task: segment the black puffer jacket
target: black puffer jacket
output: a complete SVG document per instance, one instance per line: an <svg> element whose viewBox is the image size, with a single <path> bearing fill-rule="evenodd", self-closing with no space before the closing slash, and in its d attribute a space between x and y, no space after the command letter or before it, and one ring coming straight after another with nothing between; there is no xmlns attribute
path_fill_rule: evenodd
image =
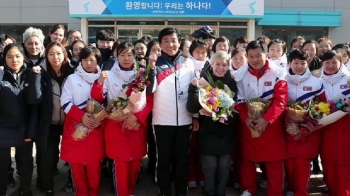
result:
<svg viewBox="0 0 350 196"><path fill-rule="evenodd" d="M225 124L221 123L218 121L214 122L211 117L199 115L199 119L200 125L200 130L196 133L197 135L201 155L224 155L232 153L234 149L234 131L238 131L233 124L233 123L238 115L237 113L233 113L232 117L229 117ZM189 112L194 113L198 113L201 108L198 99L198 88L191 84L188 91L188 99L187 108ZM212 77L214 81L220 80L229 87L234 94L234 100L236 99L237 89L236 82L232 79L229 70L224 77L215 77L211 69L206 70ZM202 70L201 76L208 81L206 77Z"/></svg>
<svg viewBox="0 0 350 196"><path fill-rule="evenodd" d="M42 87L39 106L39 113L40 119L38 131L38 136L36 140L36 145L41 148L46 148L47 146L48 138L50 130L50 127L52 123L53 104L53 96L57 96L58 95L53 95L53 86L50 75L47 71L45 71L46 64L42 67L41 78L41 85ZM66 79L70 74L74 73L75 69L72 65L69 64L67 68L65 75L64 73Z"/></svg>
<svg viewBox="0 0 350 196"><path fill-rule="evenodd" d="M5 147L9 147L20 146L24 144L24 139L27 138L35 139L37 136L37 129L39 120L37 103L39 102L40 86L40 82L41 74L33 73L25 64L19 74L14 74L11 69L5 66L4 70L0 70L0 148Z"/></svg>

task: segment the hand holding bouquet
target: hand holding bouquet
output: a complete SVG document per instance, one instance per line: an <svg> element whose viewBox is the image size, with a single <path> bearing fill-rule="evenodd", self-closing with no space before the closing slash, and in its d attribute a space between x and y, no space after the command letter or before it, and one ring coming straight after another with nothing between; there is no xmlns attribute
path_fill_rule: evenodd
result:
<svg viewBox="0 0 350 196"><path fill-rule="evenodd" d="M257 121L266 111L269 107L270 105L270 101L262 99L263 98L255 98L247 100L246 105L247 103L247 109L249 118L252 119L252 125L251 125L247 127L251 130L252 138L256 138L261 136L262 132L257 130L255 127L256 123L255 121Z"/></svg>
<svg viewBox="0 0 350 196"><path fill-rule="evenodd" d="M82 140L86 137L88 133L94 129L95 127L99 125L101 121L107 117L108 115L107 111L103 108L101 104L100 104L96 101L92 99L87 100L87 105L86 110L87 114L84 115L82 121L84 123L81 123L77 124L76 128L72 135L73 139L77 141Z"/></svg>
<svg viewBox="0 0 350 196"><path fill-rule="evenodd" d="M286 110L285 123L286 121L286 131L297 139L301 138L300 137L300 123L304 121L305 118L308 114L308 104L302 104L299 102L297 102L289 100L288 103Z"/></svg>
<svg viewBox="0 0 350 196"><path fill-rule="evenodd" d="M214 82L211 76L208 73L207 75L209 82L209 84L205 79L201 78L198 82L199 88L199 102L203 109L200 110L200 114L212 117L213 122L218 120L222 123L227 120L228 116L232 115L232 112L238 112L233 109L234 100L233 101L230 89L219 80Z"/></svg>

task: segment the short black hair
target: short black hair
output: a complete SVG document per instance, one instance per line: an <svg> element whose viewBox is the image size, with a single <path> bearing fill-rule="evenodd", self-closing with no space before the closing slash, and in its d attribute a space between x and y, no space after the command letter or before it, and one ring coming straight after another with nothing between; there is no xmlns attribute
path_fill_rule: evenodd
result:
<svg viewBox="0 0 350 196"><path fill-rule="evenodd" d="M96 47L92 46L87 46L83 48L82 48L79 55L79 60L82 61L82 59L85 59L88 58L92 53L95 57L98 64L102 58L102 56L100 52Z"/></svg>
<svg viewBox="0 0 350 196"><path fill-rule="evenodd" d="M140 38L144 40L147 42L149 42L153 40L153 37L150 35L145 35Z"/></svg>
<svg viewBox="0 0 350 196"><path fill-rule="evenodd" d="M117 55L118 57L120 53L121 54L123 51L128 49L129 51L129 48L132 52L134 56L135 54L134 45L128 42L123 42L119 44L116 49L117 53Z"/></svg>
<svg viewBox="0 0 350 196"><path fill-rule="evenodd" d="M192 41L192 42L189 49L189 53L192 55L193 55L193 51L197 48L199 47L205 49L207 51L207 55L209 53L208 48L209 50L209 46L206 42L199 40L196 40Z"/></svg>
<svg viewBox="0 0 350 196"><path fill-rule="evenodd" d="M283 54L285 54L287 49L286 42L282 40L278 39L273 39L273 41L272 39L268 45L268 51L272 45L276 43L279 44L283 45L282 46L283 52Z"/></svg>
<svg viewBox="0 0 350 196"><path fill-rule="evenodd" d="M231 45L230 47L230 42L228 38L224 36L221 36L217 38L216 39L213 44L212 49L212 50L215 54L216 50L216 45L220 42L224 42L226 41L228 45L228 51L226 52L230 53L230 49Z"/></svg>
<svg viewBox="0 0 350 196"><path fill-rule="evenodd" d="M318 54L318 43L314 40L307 40L303 43L302 48L303 50L306 44L314 44L316 49L316 53L315 56L319 55Z"/></svg>
<svg viewBox="0 0 350 196"><path fill-rule="evenodd" d="M140 43L145 45L147 48L148 43L149 42L143 39L139 39L137 40L133 43L133 44L135 48L136 44Z"/></svg>
<svg viewBox="0 0 350 196"><path fill-rule="evenodd" d="M177 36L179 43L181 39L181 35L179 30L173 27L168 27L163 29L159 32L158 36L158 40L160 44L161 42L163 37L169 35L174 34L174 32Z"/></svg>
<svg viewBox="0 0 350 196"><path fill-rule="evenodd" d="M268 49L266 43L264 41L256 40L258 41L253 41L249 42L246 48L246 51L247 55L250 49L254 49L261 48L264 53L267 53Z"/></svg>
<svg viewBox="0 0 350 196"><path fill-rule="evenodd" d="M7 53L12 49L15 48L17 48L23 56L24 57L25 57L25 56L24 50L21 44L11 43L9 44L5 47L3 52L2 52L4 59L3 57L3 62L0 62L0 63L5 65L6 64L5 62L7 61L5 61ZM25 62L27 61L25 60L26 58L24 58L24 63Z"/></svg>
<svg viewBox="0 0 350 196"><path fill-rule="evenodd" d="M80 43L84 45L85 48L87 45L83 40L76 40L72 43L71 48L73 50L74 45L78 43Z"/></svg>
<svg viewBox="0 0 350 196"><path fill-rule="evenodd" d="M289 54L288 58L288 62L291 62L296 59L302 60L306 60L310 57L309 56L305 51L297 49L292 50Z"/></svg>
<svg viewBox="0 0 350 196"><path fill-rule="evenodd" d="M97 32L96 37L96 43L99 40L114 41L115 41L115 37L113 32L109 30L101 30Z"/></svg>
<svg viewBox="0 0 350 196"><path fill-rule="evenodd" d="M236 38L235 39L233 45L234 48L236 48L236 45L239 43L248 43L249 41L247 36L240 36Z"/></svg>
<svg viewBox="0 0 350 196"><path fill-rule="evenodd" d="M327 60L329 60L333 58L334 57L336 57L338 60L339 61L341 62L341 57L340 53L336 52L338 51L332 50L328 50L330 51L325 52L322 57L322 63Z"/></svg>

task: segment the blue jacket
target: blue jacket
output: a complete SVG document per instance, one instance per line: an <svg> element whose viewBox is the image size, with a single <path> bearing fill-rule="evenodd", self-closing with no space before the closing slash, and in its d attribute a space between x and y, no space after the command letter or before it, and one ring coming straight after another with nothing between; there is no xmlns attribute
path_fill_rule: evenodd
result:
<svg viewBox="0 0 350 196"><path fill-rule="evenodd" d="M39 97L41 92L40 85L40 81L41 75L34 73L24 65L22 69L18 74L14 74L7 66L4 70L0 70L0 148L5 147L12 147L19 146L24 144L24 139L29 138L35 139L37 135L38 124L39 120L38 113L38 107L36 104L40 101ZM16 75L17 79L15 79L15 75Z"/></svg>

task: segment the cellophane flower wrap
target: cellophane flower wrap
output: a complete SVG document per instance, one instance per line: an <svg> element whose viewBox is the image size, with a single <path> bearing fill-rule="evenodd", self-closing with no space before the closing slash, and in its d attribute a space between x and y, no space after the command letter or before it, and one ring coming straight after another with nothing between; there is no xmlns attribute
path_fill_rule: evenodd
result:
<svg viewBox="0 0 350 196"><path fill-rule="evenodd" d="M199 87L199 102L203 109L212 114L212 121L219 121L223 123L228 117L232 115L232 112L238 112L233 109L234 103L233 97L230 89L219 80L214 82L210 74L206 73L207 79L208 77L209 82L202 78L198 81Z"/></svg>
<svg viewBox="0 0 350 196"><path fill-rule="evenodd" d="M327 125L331 124L335 122L350 112L350 99L345 97L345 96L340 95L335 98L334 101L332 100L325 102L321 102L317 100L312 103L311 102L310 110L309 114L311 118L317 120L319 127L320 128Z"/></svg>
<svg viewBox="0 0 350 196"><path fill-rule="evenodd" d="M149 83L148 78L150 71L150 66L147 66L147 68L140 67L138 63L135 63L135 77L132 83L123 85L123 89L121 95L110 101L111 102L108 108L110 112L109 118L118 121L122 121L134 114L143 110L147 103L146 96L146 88ZM123 123L123 130L138 130L140 126L139 122L135 122L132 126L128 126Z"/></svg>
<svg viewBox="0 0 350 196"><path fill-rule="evenodd" d="M248 115L250 118L254 120L254 121L259 119L266 111L269 107L271 103L269 100L267 100L260 98L253 98L246 101ZM252 137L252 138L256 138L261 136L261 134L258 130L251 128L250 129Z"/></svg>
<svg viewBox="0 0 350 196"><path fill-rule="evenodd" d="M288 103L287 107L285 111L285 119L286 131L292 136L296 139L299 139L302 134L301 124L304 120L307 115L308 117L308 110L309 104L307 103L302 104L302 103L294 101L289 100Z"/></svg>
<svg viewBox="0 0 350 196"><path fill-rule="evenodd" d="M91 114L92 119L98 122L100 122L105 119L108 115L108 113L102 105L96 101L92 99L89 99L87 102L86 112L90 114ZM88 133L92 131L92 129L90 129L83 124L84 123L81 123L77 124L75 129L72 135L73 139L77 141L83 140L88 134Z"/></svg>

